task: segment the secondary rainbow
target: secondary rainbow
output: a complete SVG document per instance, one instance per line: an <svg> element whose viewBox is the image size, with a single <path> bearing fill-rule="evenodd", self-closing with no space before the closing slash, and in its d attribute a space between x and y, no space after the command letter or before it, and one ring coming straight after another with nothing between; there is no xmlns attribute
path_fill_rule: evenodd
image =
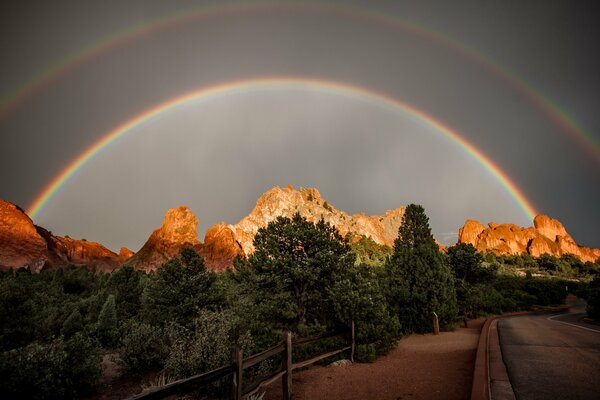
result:
<svg viewBox="0 0 600 400"><path fill-rule="evenodd" d="M488 171L493 175L516 202L525 215L531 220L536 214L535 208L518 187L492 160L455 131L430 115L399 99L368 89L340 82L300 77L271 77L242 80L224 83L197 89L163 102L147 110L128 120L102 136L102 138L87 149L71 162L45 187L28 208L28 213L32 218L36 218L52 198L69 179L97 154L123 135L146 122L181 105L197 100L219 95L228 95L254 89L283 88L302 88L330 92L373 102L380 106L402 111L416 120L432 128L443 136L462 148L465 152L472 156Z"/></svg>
<svg viewBox="0 0 600 400"><path fill-rule="evenodd" d="M115 48L158 31L193 22L197 22L207 19L241 14L247 12L284 12L293 11L323 13L329 13L343 17L368 21L420 37L447 48L482 67L528 100L566 133L600 165L600 141L578 121L549 97L538 90L533 85L478 51L444 34L398 17L356 6L350 5L313 2L297 2L246 1L206 6L196 7L153 19L143 21L128 28L103 37L57 61L0 98L0 119L15 110L29 98L54 81L88 61Z"/></svg>

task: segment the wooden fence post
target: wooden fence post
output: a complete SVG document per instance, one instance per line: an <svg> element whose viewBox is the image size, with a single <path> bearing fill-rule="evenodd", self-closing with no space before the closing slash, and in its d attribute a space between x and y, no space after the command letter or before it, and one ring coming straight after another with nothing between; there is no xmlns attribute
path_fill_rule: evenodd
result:
<svg viewBox="0 0 600 400"><path fill-rule="evenodd" d="M433 334L435 335L439 335L439 322L437 314L434 311L432 316L433 322Z"/></svg>
<svg viewBox="0 0 600 400"><path fill-rule="evenodd" d="M354 363L355 345L355 323L353 319L351 322L351 350L350 359L352 363Z"/></svg>
<svg viewBox="0 0 600 400"><path fill-rule="evenodd" d="M237 344L233 351L232 358L232 362L234 366L233 380L232 389L232 394L231 396L233 400L241 400L242 394L242 382L243 366L242 364L243 360L243 356L241 348Z"/></svg>
<svg viewBox="0 0 600 400"><path fill-rule="evenodd" d="M282 378L283 394L283 400L290 400L292 397L292 340L291 333L288 329L283 332L283 339L285 346L283 366L285 373Z"/></svg>

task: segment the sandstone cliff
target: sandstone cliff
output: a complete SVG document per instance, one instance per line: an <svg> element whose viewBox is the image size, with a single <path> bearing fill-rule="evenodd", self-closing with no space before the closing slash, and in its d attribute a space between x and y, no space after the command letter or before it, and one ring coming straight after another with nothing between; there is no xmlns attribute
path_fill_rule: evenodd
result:
<svg viewBox="0 0 600 400"><path fill-rule="evenodd" d="M55 268L65 266L70 264L87 266L98 271L111 271L120 265L119 256L98 243L72 239L67 237L54 236L48 231L33 224L32 220L18 206L0 199L0 269L19 268L24 267L36 272L46 268Z"/></svg>
<svg viewBox="0 0 600 400"><path fill-rule="evenodd" d="M189 247L194 248L197 252L201 249L201 244L198 239L197 232L198 221L193 213L186 206L181 206L168 210L165 216L161 227L155 230L141 249L127 260L126 263L148 272L156 269L166 261L178 255L181 249L185 247Z"/></svg>
<svg viewBox="0 0 600 400"><path fill-rule="evenodd" d="M260 197L251 213L235 225L217 224L208 230L203 243L198 241L196 230L198 222L196 218L188 208L184 207L169 210L162 227L154 231L144 246L126 262L136 267L148 271L156 269L165 261L174 256L185 246L191 247L204 257L207 269L220 272L233 265L233 260L238 256L246 257L254 251L252 242L259 229L265 227L279 216L290 217L298 212L309 221L316 222L322 218L331 224L336 226L342 235L352 234L357 237L364 235L373 239L376 243L393 246L404 212L404 207L389 211L381 216L368 216L364 214L349 215L327 203L316 189L299 189L274 187Z"/></svg>
<svg viewBox="0 0 600 400"><path fill-rule="evenodd" d="M503 224L489 223L487 228L478 221L467 220L464 225L459 231L458 243L470 243L483 253L489 251L497 254L514 255L526 253L536 257L546 253L559 257L564 254L572 254L584 261L589 261L593 262L600 258L600 249L595 249L578 246L560 222L545 215L539 215L534 218L534 227L523 228L513 224Z"/></svg>
<svg viewBox="0 0 600 400"><path fill-rule="evenodd" d="M381 216L368 216L362 213L351 215L337 209L322 198L318 190L313 188L302 188L298 191L289 186L285 188L275 187L265 193L257 200L256 205L252 212L235 225L230 225L229 228L246 255L253 252L252 240L259 229L265 227L278 216L291 217L297 212L309 221L316 222L322 219L338 228L342 236L352 233L359 236L363 235L372 239L377 243L392 246L398 232L404 212L404 207L389 211Z"/></svg>

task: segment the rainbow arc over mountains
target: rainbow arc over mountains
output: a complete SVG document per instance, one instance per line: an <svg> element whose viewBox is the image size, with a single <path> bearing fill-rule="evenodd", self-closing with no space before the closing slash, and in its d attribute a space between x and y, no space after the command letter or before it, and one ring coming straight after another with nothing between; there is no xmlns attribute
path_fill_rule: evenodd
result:
<svg viewBox="0 0 600 400"><path fill-rule="evenodd" d="M353 5L330 3L319 1L285 2L263 1L244 1L196 7L140 22L120 31L104 36L44 68L31 78L0 98L0 119L5 117L25 103L27 99L31 97L70 72L117 47L126 45L132 41L145 38L158 31L175 28L184 24L197 23L207 19L224 17L246 13L302 12L329 15L362 21L425 39L435 45L446 48L478 65L524 97L577 143L600 167L600 141L561 106L544 94L532 84L480 52L457 40L435 30L394 15Z"/></svg>
<svg viewBox="0 0 600 400"><path fill-rule="evenodd" d="M108 147L123 135L130 133L144 124L178 107L200 99L206 99L216 96L239 94L251 90L263 90L271 88L282 89L291 89L296 88L333 93L369 102L409 115L417 122L429 127L440 135L461 148L466 153L472 157L496 179L514 200L527 218L532 220L536 213L535 208L518 187L492 160L457 132L425 112L399 99L368 89L341 82L302 77L263 77L223 83L194 90L167 100L131 118L103 135L101 139L89 147L70 163L49 183L28 208L27 212L32 219L38 216L56 193L80 170L99 153Z"/></svg>

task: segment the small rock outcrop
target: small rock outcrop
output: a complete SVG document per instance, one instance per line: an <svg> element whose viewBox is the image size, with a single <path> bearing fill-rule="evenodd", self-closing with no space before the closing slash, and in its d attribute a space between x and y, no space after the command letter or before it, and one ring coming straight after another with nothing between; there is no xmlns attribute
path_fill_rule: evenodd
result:
<svg viewBox="0 0 600 400"><path fill-rule="evenodd" d="M11 203L0 200L0 268L4 269L19 268L23 267L35 269L39 269L47 265L51 259L46 241L38 232L32 220L26 215L22 209Z"/></svg>
<svg viewBox="0 0 600 400"><path fill-rule="evenodd" d="M545 253L559 257L564 254L572 254L584 261L589 261L593 262L600 258L600 249L589 248L578 245L560 222L545 215L537 215L534 219L534 227L523 228L513 224L505 224L489 223L487 228L478 221L467 220L464 225L459 231L458 243L470 243L482 252L492 252L505 255L517 255L525 253L538 257Z"/></svg>
<svg viewBox="0 0 600 400"><path fill-rule="evenodd" d="M222 272L233 265L233 261L236 257L240 256L244 257L245 255L240 244L236 239L235 234L227 225L221 223L215 225L207 231L200 253L204 258L207 269L216 272Z"/></svg>
<svg viewBox="0 0 600 400"><path fill-rule="evenodd" d="M182 248L187 247L194 248L198 253L201 248L201 244L198 239L197 232L198 220L188 207L182 206L170 209L166 214L161 227L155 230L140 250L128 259L125 263L148 272L156 269L165 262L179 254Z"/></svg>

